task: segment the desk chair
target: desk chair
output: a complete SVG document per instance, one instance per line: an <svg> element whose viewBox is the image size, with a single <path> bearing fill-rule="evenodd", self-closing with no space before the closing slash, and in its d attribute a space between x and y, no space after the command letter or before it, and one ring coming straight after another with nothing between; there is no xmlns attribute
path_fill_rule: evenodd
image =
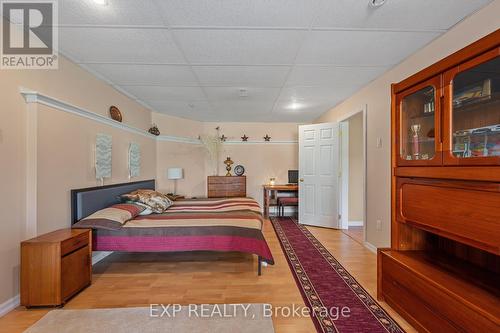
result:
<svg viewBox="0 0 500 333"><path fill-rule="evenodd" d="M284 216L284 208L287 206L298 206L298 197L278 197L277 201L278 207L278 216Z"/></svg>

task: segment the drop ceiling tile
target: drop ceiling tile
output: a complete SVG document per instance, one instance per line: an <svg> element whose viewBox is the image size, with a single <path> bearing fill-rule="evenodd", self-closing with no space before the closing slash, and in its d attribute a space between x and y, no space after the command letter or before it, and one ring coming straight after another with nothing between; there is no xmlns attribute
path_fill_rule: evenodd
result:
<svg viewBox="0 0 500 333"><path fill-rule="evenodd" d="M322 7L314 23L314 27L343 28L372 28L405 30L410 29L420 30L433 29L448 29L462 19L492 1L490 0L397 0L396 1L388 0L383 6L376 8L370 7L367 0L338 0L334 1L328 0L322 0Z"/></svg>
<svg viewBox="0 0 500 333"><path fill-rule="evenodd" d="M158 12L158 8L152 0L109 0L107 5L100 5L91 0L65 0L60 2L59 13L60 18L59 23L63 25L163 25L162 15Z"/></svg>
<svg viewBox="0 0 500 333"><path fill-rule="evenodd" d="M232 65L273 64L291 64L299 47L305 32L294 30L290 31L280 30L176 30L173 32L176 37L189 62L196 64L221 64Z"/></svg>
<svg viewBox="0 0 500 333"><path fill-rule="evenodd" d="M293 68L286 83L287 86L299 86L322 85L327 85L334 89L342 89L348 86L351 86L355 88L359 87L371 81L386 71L390 67L359 67L317 66L302 66L298 65Z"/></svg>
<svg viewBox="0 0 500 333"><path fill-rule="evenodd" d="M250 1L246 0L220 1L206 0L171 0L167 1L157 1L170 25L179 26L238 26L253 27L257 26L272 27L308 27L314 17L318 2L309 0L254 0Z"/></svg>
<svg viewBox="0 0 500 333"><path fill-rule="evenodd" d="M177 87L155 86L122 86L120 87L138 98L143 100L154 101L195 101L206 100L203 90L199 87Z"/></svg>
<svg viewBox="0 0 500 333"><path fill-rule="evenodd" d="M196 78L188 66L160 65L142 65L136 64L132 65L126 64L88 64L86 66L102 75L110 80L114 83L120 85L152 85L175 86L185 85L190 86L196 86L198 83Z"/></svg>
<svg viewBox="0 0 500 333"><path fill-rule="evenodd" d="M208 113L212 113L212 109L210 104L206 101L195 101L191 102L187 101L146 101L145 102L158 112L185 117L192 117L201 114Z"/></svg>
<svg viewBox="0 0 500 333"><path fill-rule="evenodd" d="M317 104L320 103L335 103L339 100L344 99L356 91L356 88L350 86L346 86L340 89L329 86L296 86L294 87L287 87L282 90L279 98L279 102L289 103L292 101L298 101L306 104L311 103Z"/></svg>
<svg viewBox="0 0 500 333"><path fill-rule="evenodd" d="M283 101L278 103L271 114L267 115L267 119L270 121L277 121L286 119L286 121L311 121L317 118L322 114L330 109L339 103L341 99L333 100L329 102L323 102L321 103L316 101L308 102L303 102L301 107L298 109L290 109L289 102L285 102Z"/></svg>
<svg viewBox="0 0 500 333"><path fill-rule="evenodd" d="M254 101L252 100L248 101L242 100L240 101L212 101L211 103L213 107L214 112L221 115L226 114L236 115L243 116L246 114L259 115L265 114L271 112L275 101Z"/></svg>
<svg viewBox="0 0 500 333"><path fill-rule="evenodd" d="M280 89L278 88L260 88L255 87L245 88L247 96L245 97L240 97L240 87L205 87L204 89L206 93L209 100L216 102L231 102L240 103L243 105L251 103L266 102L274 102L279 95Z"/></svg>
<svg viewBox="0 0 500 333"><path fill-rule="evenodd" d="M310 110L310 112L306 113L283 114L273 113L259 119L260 122L276 123L289 122L307 124L312 122L323 114L323 111Z"/></svg>
<svg viewBox="0 0 500 333"><path fill-rule="evenodd" d="M184 63L182 55L172 40L168 31L163 29L136 29L72 27L62 27L59 29L60 39L60 47L62 51L66 53L79 62L107 62L172 63Z"/></svg>
<svg viewBox="0 0 500 333"><path fill-rule="evenodd" d="M284 83L288 73L291 67L289 66L194 66L192 67L198 78L202 86L242 86L281 87Z"/></svg>
<svg viewBox="0 0 500 333"><path fill-rule="evenodd" d="M307 37L299 53L296 64L318 64L387 66L396 64L440 35L439 33L427 32L403 32L381 31L312 31Z"/></svg>

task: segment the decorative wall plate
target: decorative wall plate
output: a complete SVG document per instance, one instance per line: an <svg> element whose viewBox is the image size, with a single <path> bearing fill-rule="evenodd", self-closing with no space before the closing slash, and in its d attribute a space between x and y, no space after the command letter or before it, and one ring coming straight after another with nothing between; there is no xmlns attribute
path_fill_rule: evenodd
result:
<svg viewBox="0 0 500 333"><path fill-rule="evenodd" d="M116 121L121 122L122 122L122 115L119 109L115 106L111 106L109 110L111 118Z"/></svg>
<svg viewBox="0 0 500 333"><path fill-rule="evenodd" d="M242 165L237 165L234 169L234 171L235 175L240 176L244 175L245 169Z"/></svg>

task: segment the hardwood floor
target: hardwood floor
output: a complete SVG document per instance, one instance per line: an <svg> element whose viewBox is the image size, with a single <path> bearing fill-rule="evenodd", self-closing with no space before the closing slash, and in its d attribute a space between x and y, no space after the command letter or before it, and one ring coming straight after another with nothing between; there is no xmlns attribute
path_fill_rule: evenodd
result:
<svg viewBox="0 0 500 333"><path fill-rule="evenodd" d="M148 306L152 303L172 304L207 303L270 303L276 306L304 305L303 301L281 250L278 240L270 223L266 221L264 232L276 262L274 266L263 267L263 275L257 278L256 271L257 260L253 256L235 253L227 254L208 253L134 254L113 254L94 266L93 284L66 304L65 309L73 309ZM366 289L374 298L376 291L376 255L340 231L321 228L310 227L311 232L317 237ZM25 309L20 307L0 319L0 332L22 332L46 314L50 309ZM316 332L310 318L286 318L278 316L273 318L276 333L285 332ZM409 332L415 332L412 328L385 304L381 305Z"/></svg>
<svg viewBox="0 0 500 333"><path fill-rule="evenodd" d="M356 241L362 244L364 243L364 234L363 227L361 226L351 226L347 229L342 229L342 232L354 239Z"/></svg>

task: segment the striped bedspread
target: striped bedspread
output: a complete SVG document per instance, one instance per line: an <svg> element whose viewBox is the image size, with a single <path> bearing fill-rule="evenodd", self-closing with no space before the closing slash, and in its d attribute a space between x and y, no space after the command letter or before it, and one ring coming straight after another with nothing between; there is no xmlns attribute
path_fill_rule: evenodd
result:
<svg viewBox="0 0 500 333"><path fill-rule="evenodd" d="M120 229L114 230L95 229L93 241L94 250L99 251L155 252L194 251L236 251L259 255L270 264L274 263L272 255L262 233L263 220L258 203L250 198L232 198L228 199L205 199L176 201L165 213L137 217L127 222Z"/></svg>

